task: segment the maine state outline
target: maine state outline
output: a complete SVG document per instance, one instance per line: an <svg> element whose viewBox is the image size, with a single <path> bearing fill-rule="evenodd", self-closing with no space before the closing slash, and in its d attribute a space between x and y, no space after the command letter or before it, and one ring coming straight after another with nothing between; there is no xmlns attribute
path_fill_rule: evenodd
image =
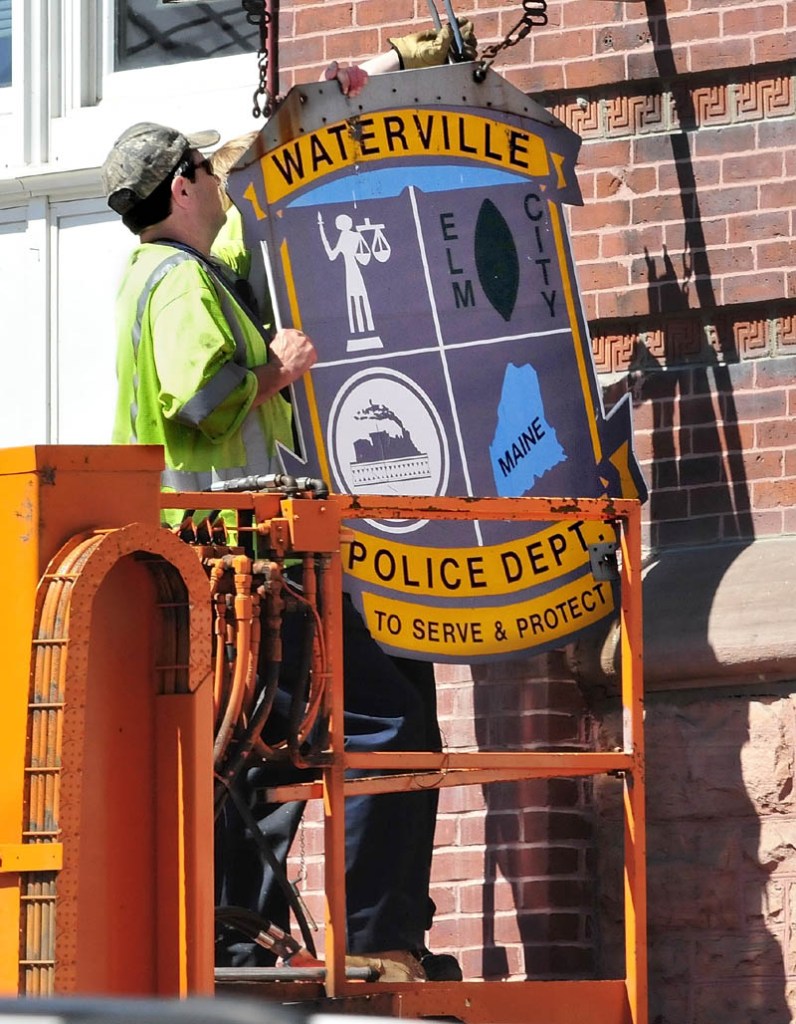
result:
<svg viewBox="0 0 796 1024"><path fill-rule="evenodd" d="M554 430L546 420L537 372L529 364L517 366L510 362L506 367L499 405L495 433L489 449L497 495L501 497L513 497L525 495L546 472L565 460L565 453L558 441Z"/></svg>

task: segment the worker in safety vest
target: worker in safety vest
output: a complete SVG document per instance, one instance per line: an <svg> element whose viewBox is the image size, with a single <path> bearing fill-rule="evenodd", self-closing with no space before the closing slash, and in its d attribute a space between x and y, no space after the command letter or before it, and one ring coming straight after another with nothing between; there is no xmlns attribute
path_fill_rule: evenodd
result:
<svg viewBox="0 0 796 1024"><path fill-rule="evenodd" d="M209 256L213 241L226 220L218 181L200 148L219 142L218 132L205 132L192 137L156 124L140 123L127 130L117 141L104 166L103 175L109 204L141 241L129 261L117 299L117 371L119 389L113 439L117 443L162 443L166 462L163 486L174 490L205 490L216 480L277 471L275 442L292 443L290 406L280 392L312 366L317 356L310 340L303 332L285 328L267 342L262 330L240 304L229 281Z"/></svg>
<svg viewBox="0 0 796 1024"><path fill-rule="evenodd" d="M292 444L290 405L281 392L316 362L314 343L302 332L288 327L270 336L235 288L235 274L212 257L213 244L226 219L219 181L203 151L219 142L216 131L187 135L166 126L145 122L129 127L116 141L101 170L109 205L139 239L126 268L117 300L119 394L113 438L116 443L160 443L165 453L164 489L205 490L216 480L279 471L275 443ZM351 962L374 967L386 981L423 981L427 976L421 964L429 921L429 879L435 804L428 794L399 793L353 798L346 809L347 935ZM407 669L376 645L350 601L344 602L345 745L349 751L429 750L429 712ZM451 29L395 39L386 60L404 66L443 63ZM367 80L360 69L332 67L329 74L352 96ZM249 909L268 912L265 882L255 878L260 898L245 884ZM261 962L249 943L232 963ZM471 26L465 25L466 39L473 40Z"/></svg>

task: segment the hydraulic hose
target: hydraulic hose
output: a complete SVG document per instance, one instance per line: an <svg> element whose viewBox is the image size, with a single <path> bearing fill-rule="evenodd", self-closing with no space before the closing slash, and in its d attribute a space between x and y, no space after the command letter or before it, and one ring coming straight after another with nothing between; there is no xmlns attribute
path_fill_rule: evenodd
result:
<svg viewBox="0 0 796 1024"><path fill-rule="evenodd" d="M234 728L240 716L246 690L246 674L251 662L248 656L251 634L252 612L251 585L251 560L245 556L237 556L234 560L235 576L235 591L234 608L237 625L236 640L237 653L231 691L214 744L214 762L217 771L226 752Z"/></svg>

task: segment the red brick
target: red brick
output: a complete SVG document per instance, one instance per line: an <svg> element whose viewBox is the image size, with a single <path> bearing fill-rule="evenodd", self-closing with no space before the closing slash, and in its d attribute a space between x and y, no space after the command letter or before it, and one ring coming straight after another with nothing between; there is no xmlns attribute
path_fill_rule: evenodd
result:
<svg viewBox="0 0 796 1024"><path fill-rule="evenodd" d="M432 27L426 23L420 24L416 23L413 0L356 0L353 4L353 15L357 25L387 25L391 35L403 35Z"/></svg>
<svg viewBox="0 0 796 1024"><path fill-rule="evenodd" d="M708 131L696 132L691 141L693 155L697 158L728 155L746 151L753 151L756 147L756 130L754 125L736 125L717 131Z"/></svg>
<svg viewBox="0 0 796 1024"><path fill-rule="evenodd" d="M755 430L755 447L763 449L774 447L779 448L786 446L793 446L796 441L792 421L767 421L757 424Z"/></svg>
<svg viewBox="0 0 796 1024"><path fill-rule="evenodd" d="M660 165L658 169L658 178L661 191L679 191L684 187L708 188L717 185L721 178L721 163L717 160L699 160L683 162L670 162Z"/></svg>
<svg viewBox="0 0 796 1024"><path fill-rule="evenodd" d="M713 40L702 44L692 44L690 48L690 69L691 73L724 69L735 69L739 67L746 67L753 62L753 41L747 38ZM757 56L757 43L754 47L755 57L754 62L763 62Z"/></svg>
<svg viewBox="0 0 796 1024"><path fill-rule="evenodd" d="M629 190L637 195L653 192L660 187L658 178L661 168L645 167L647 168L631 168L627 169L625 180L625 184Z"/></svg>
<svg viewBox="0 0 796 1024"><path fill-rule="evenodd" d="M648 224L656 222L677 221L683 219L683 204L689 200L680 194L675 195L658 195L634 198L632 202L632 223Z"/></svg>
<svg viewBox="0 0 796 1024"><path fill-rule="evenodd" d="M759 302L768 299L776 299L782 296L784 292L784 274L771 271L764 273L725 278L721 284L721 292L722 300L725 304L730 305L745 302Z"/></svg>
<svg viewBox="0 0 796 1024"><path fill-rule="evenodd" d="M578 276L582 288L588 291L610 289L623 286L628 282L627 270L614 262L607 263L603 261L597 263L581 263L578 268Z"/></svg>
<svg viewBox="0 0 796 1024"><path fill-rule="evenodd" d="M546 64L540 64L529 67L509 68L495 67L509 82L522 92L532 95L559 89L563 87L563 68L560 62L553 62Z"/></svg>
<svg viewBox="0 0 796 1024"><path fill-rule="evenodd" d="M796 243L791 242L777 242L763 243L755 247L755 265L761 269L768 269L792 267L796 260Z"/></svg>
<svg viewBox="0 0 796 1024"><path fill-rule="evenodd" d="M785 509L782 515L779 528L773 528L774 524L774 517L772 513L769 513L772 528L769 533L773 535L784 534L792 534L796 533L796 508ZM770 519L766 518L766 524L768 525Z"/></svg>
<svg viewBox="0 0 796 1024"><path fill-rule="evenodd" d="M790 507L796 505L796 480L756 481L752 483L752 505L757 511L771 508Z"/></svg>
<svg viewBox="0 0 796 1024"><path fill-rule="evenodd" d="M780 120L760 122L757 126L757 145L760 150L777 150L782 153L785 160L786 178L790 175L788 159L792 157L788 148L792 141L793 133L792 121L785 118ZM796 108L796 90L794 90L790 107ZM792 115L796 110L792 108L788 113Z"/></svg>
<svg viewBox="0 0 796 1024"><path fill-rule="evenodd" d="M670 368L639 377L636 419L637 451L655 488L643 514L646 543L720 542L754 533L763 538L796 531L795 363L796 321L785 297L796 296L793 117L796 111L791 71L796 5L746 0L665 0L673 53L654 55L642 38L650 23L644 4L550 0L550 26L501 56L497 64L518 88L546 92L585 137L578 168L587 207L570 211L582 287L600 288L624 275L633 260L635 286L585 294L585 303L604 370L624 373L638 339L645 339L651 364ZM587 971L594 966L586 914L541 923L538 912L518 920L514 903L536 911L552 890L549 875L573 876L568 898L574 900L589 871L597 872L604 891L613 885L602 861L589 860L590 837L518 849L515 840L522 812L510 799L530 798L527 814L548 816L547 803L582 811L586 786L569 780L554 786L489 787L489 813L481 786L444 790L436 839L461 881L434 884L439 911L431 942L457 951L474 978L483 968L492 978ZM736 1016L714 1003L727 986L719 984L724 935L706 936L703 920L668 944L655 911L651 917L652 1015L669 1020L724 1017L732 1024L752 1011L764 1016L765 986L735 984ZM285 80L312 80L327 60L376 52L397 24L408 32L415 13L426 24L425 6L357 0L353 16L368 32L350 33L351 1L283 4L283 27L300 14L310 27L321 19L342 24L302 36L282 31L281 54ZM439 683L440 704L455 740L465 745L488 734L490 718L497 730L536 728L545 718L524 720L523 711L544 711L553 692L521 669L444 666ZM499 851L498 874L505 868L516 886L500 881L493 890L505 949L486 945L482 914L485 830L511 841ZM649 285L645 249L662 275L664 245L672 259L675 290L684 284L683 252L694 261L687 302L700 307L693 315L667 304L677 291ZM516 21L516 7L485 0L472 6L482 43ZM619 86L630 91L628 137L602 139L603 114ZM689 94L657 111L649 97L678 72ZM627 206L631 195L657 201L660 193L676 202L655 221L639 219L651 209ZM306 832L311 880L320 885L322 875L317 820ZM601 923L599 968L622 959L621 945ZM771 64L773 71L746 62L721 70L736 43ZM719 16L731 46L720 45L696 25ZM724 124L721 130L697 130L688 119L691 98L703 123ZM689 768L706 756L705 729L699 730L703 741L688 748ZM749 891L759 915L760 891L746 873L734 891ZM692 67L720 72L701 81L684 77ZM686 133L667 135L662 115L684 125ZM630 382L625 378L605 392L609 406ZM772 941L786 948L785 920L778 921ZM754 949L742 969L753 977L758 959ZM574 51L550 52L553 34ZM660 862L661 840L652 830L650 848ZM598 55L596 44L611 31L611 47ZM675 886L692 877L674 864ZM751 492L752 511L744 513L745 479ZM703 978L687 974L699 954ZM751 1011L740 996L751 991L757 1000ZM580 53L584 30L592 34L591 47ZM563 710L581 716L582 698ZM586 97L585 111L573 104L580 90ZM650 301L662 305L662 316L651 313ZM747 873L756 869L751 845ZM734 310L734 301L754 304Z"/></svg>
<svg viewBox="0 0 796 1024"><path fill-rule="evenodd" d="M626 77L625 62L623 56L607 55L597 59L575 60L567 60L564 65L565 87L571 89L589 88L602 84L610 84L624 81Z"/></svg>
<svg viewBox="0 0 796 1024"><path fill-rule="evenodd" d="M566 57L567 63L580 57L591 57L594 52L593 48L594 38L593 32L590 28L586 27L562 31L546 31L535 36L534 43L534 58L541 62L562 62L562 57Z"/></svg>
<svg viewBox="0 0 796 1024"><path fill-rule="evenodd" d="M758 3L752 6L747 6L741 10L730 10L722 13L722 28L725 35L751 35L782 28L784 24L784 12L781 4L770 4Z"/></svg>
<svg viewBox="0 0 796 1024"><path fill-rule="evenodd" d="M745 393L735 393L732 397L732 408L729 412L734 422L743 421L766 420L781 418L787 415L787 403L786 392L782 389L772 389L766 391L760 389Z"/></svg>
<svg viewBox="0 0 796 1024"><path fill-rule="evenodd" d="M581 150L579 163L592 169L624 167L631 164L631 144L630 140L611 139L585 143Z"/></svg>
<svg viewBox="0 0 796 1024"><path fill-rule="evenodd" d="M325 51L324 38L320 36L307 37L303 36L295 38L288 38L284 42L280 39L279 47L280 51L280 60L284 67L294 66L304 66L323 62L326 56Z"/></svg>
<svg viewBox="0 0 796 1024"><path fill-rule="evenodd" d="M481 787L469 785L456 787L446 787L440 791L440 813L460 813L464 811L470 811L484 809L485 803Z"/></svg>
<svg viewBox="0 0 796 1024"><path fill-rule="evenodd" d="M658 59L652 48L648 49L632 51L627 54L627 74L628 80L650 79L659 77Z"/></svg>
<svg viewBox="0 0 796 1024"><path fill-rule="evenodd" d="M442 948L455 949L462 946L471 946L479 944L483 938L483 924L480 916L465 917L458 916L454 918L446 918L434 921L433 932L433 938L436 949Z"/></svg>
<svg viewBox="0 0 796 1024"><path fill-rule="evenodd" d="M754 241L765 240L788 236L789 231L789 216L787 211L781 210L773 212L750 212L727 218L728 242L748 245Z"/></svg>
<svg viewBox="0 0 796 1024"><path fill-rule="evenodd" d="M753 512L750 518L751 522L751 533L756 537L767 537L793 533L793 526L796 518L793 514L796 510L792 509L770 510L758 512Z"/></svg>
<svg viewBox="0 0 796 1024"><path fill-rule="evenodd" d="M778 61L791 61L796 50L796 29L792 28L786 31L775 33L758 38L753 41L752 54L750 63L761 64Z"/></svg>
<svg viewBox="0 0 796 1024"><path fill-rule="evenodd" d="M751 452L743 454L743 463L747 478L750 480L779 478L783 476L784 462L785 453L774 450L768 450L763 452Z"/></svg>
<svg viewBox="0 0 796 1024"><path fill-rule="evenodd" d="M597 318L602 319L612 319L647 315L650 311L650 307L646 288L634 288L630 287L620 292L603 292L598 294L596 302L597 310Z"/></svg>
<svg viewBox="0 0 796 1024"><path fill-rule="evenodd" d="M484 864L484 854L475 850L465 849L463 850L442 850L435 853L432 866L432 877L435 882L470 881L474 879L483 878Z"/></svg>
<svg viewBox="0 0 796 1024"><path fill-rule="evenodd" d="M578 266L591 260L594 260L605 254L600 251L602 240L597 233L592 233L584 234L582 233L573 238L573 254L576 266Z"/></svg>
<svg viewBox="0 0 796 1024"><path fill-rule="evenodd" d="M337 29L350 29L354 24L353 10L354 4L349 2L340 4L335 3L316 6L309 10L296 12L295 21L295 28L296 36L309 36L315 34L320 34Z"/></svg>
<svg viewBox="0 0 796 1024"><path fill-rule="evenodd" d="M783 158L781 153L769 152L758 152L735 157L726 157L722 162L722 181L730 183L746 182L763 179L781 178L783 174Z"/></svg>
<svg viewBox="0 0 796 1024"><path fill-rule="evenodd" d="M560 5L562 24L566 27L593 26L603 26L613 11L617 22L619 18L616 14L616 9L601 5L597 6L590 0L567 0Z"/></svg>
<svg viewBox="0 0 796 1024"><path fill-rule="evenodd" d="M652 498L655 516L656 520L676 520L684 518L688 511L688 495L680 488L670 491L655 490Z"/></svg>

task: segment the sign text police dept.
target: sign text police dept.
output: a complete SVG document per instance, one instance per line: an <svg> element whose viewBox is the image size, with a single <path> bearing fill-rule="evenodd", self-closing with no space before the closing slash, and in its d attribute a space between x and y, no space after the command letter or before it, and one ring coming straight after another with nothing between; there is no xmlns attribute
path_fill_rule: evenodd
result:
<svg viewBox="0 0 796 1024"><path fill-rule="evenodd" d="M295 388L294 398L306 463L285 452L285 470L294 475L318 474L340 493L387 495L645 497L644 485L633 453L629 401L604 414L573 266L561 204L581 202L574 169L580 138L491 71L483 84L474 83L470 64L375 77L355 102L340 96L336 83L294 88L230 178L230 190L244 217L249 245L262 248L280 322L307 330L318 347L319 363ZM376 638L390 651L438 661L473 661L558 647L615 612L614 587L591 573L588 546L613 539L606 525L597 522L525 523L357 520L353 540L343 553L347 587Z"/></svg>

